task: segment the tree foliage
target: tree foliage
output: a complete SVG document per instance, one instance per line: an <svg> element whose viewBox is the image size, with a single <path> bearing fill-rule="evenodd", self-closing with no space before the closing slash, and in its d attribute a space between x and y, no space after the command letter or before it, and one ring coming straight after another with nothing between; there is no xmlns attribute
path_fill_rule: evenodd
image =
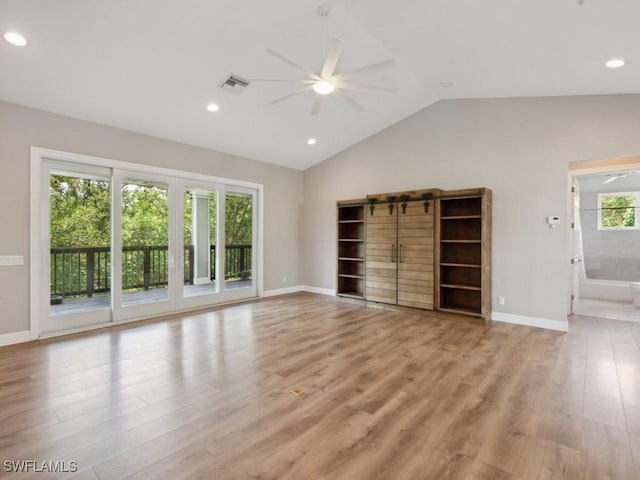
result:
<svg viewBox="0 0 640 480"><path fill-rule="evenodd" d="M225 208L225 240L226 244L243 244L247 245L252 243L252 197L243 195L228 194L226 197Z"/></svg>
<svg viewBox="0 0 640 480"><path fill-rule="evenodd" d="M622 195L603 195L601 198L601 225L605 228L630 228L635 226L636 217L636 212L635 203L636 199L634 194Z"/></svg>
<svg viewBox="0 0 640 480"><path fill-rule="evenodd" d="M52 247L90 247L110 245L111 227L111 196L110 181L104 180L72 177L60 175L50 175L50 230ZM125 182L122 191L122 220L123 246L136 246L167 245L169 229L168 218L168 192L166 186L131 182ZM251 197L237 194L227 194L225 201L225 240L227 244L243 244L247 245L252 243L252 206ZM192 204L190 192L185 191L183 199L184 241L186 245L192 242ZM216 210L217 194L211 193L210 221L211 243L216 244Z"/></svg>
<svg viewBox="0 0 640 480"><path fill-rule="evenodd" d="M167 187L150 184L139 184L129 183L122 187L122 234L124 246L153 246L168 245L169 227L169 208Z"/></svg>
<svg viewBox="0 0 640 480"><path fill-rule="evenodd" d="M50 180L50 231L52 247L72 247L105 246L110 245L110 185L108 181L51 175Z"/></svg>

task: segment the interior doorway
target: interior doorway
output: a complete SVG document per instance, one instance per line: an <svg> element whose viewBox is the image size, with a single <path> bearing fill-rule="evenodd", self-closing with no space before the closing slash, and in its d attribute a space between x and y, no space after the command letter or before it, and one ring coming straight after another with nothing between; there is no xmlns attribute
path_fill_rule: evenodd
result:
<svg viewBox="0 0 640 480"><path fill-rule="evenodd" d="M571 313L609 319L640 322L640 309L633 305L634 295L629 284L640 281L640 157L625 157L627 158L575 163L570 165L571 200L570 204L571 232Z"/></svg>

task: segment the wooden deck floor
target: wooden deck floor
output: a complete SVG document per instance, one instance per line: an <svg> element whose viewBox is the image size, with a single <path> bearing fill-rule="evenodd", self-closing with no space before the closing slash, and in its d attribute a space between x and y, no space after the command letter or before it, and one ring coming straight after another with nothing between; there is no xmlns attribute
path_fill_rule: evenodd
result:
<svg viewBox="0 0 640 480"><path fill-rule="evenodd" d="M51 313L54 315L79 313L96 309L106 309L110 308L111 302L111 296L107 294L90 297L66 298L61 304L51 305ZM126 292L123 296L123 306L130 306L156 302L168 299L168 288L153 288L147 291ZM215 293L216 287L215 283L204 285L184 285L184 297L190 297ZM225 289L233 289L251 287L251 280L233 280L225 282Z"/></svg>
<svg viewBox="0 0 640 480"><path fill-rule="evenodd" d="M572 319L569 334L498 323L485 326L457 316L391 311L338 302L332 297L301 293L215 309L211 311L0 349L0 460L76 461L81 479L435 479L560 479L640 479L640 325L585 317ZM0 470L2 478L50 478L42 473L16 474Z"/></svg>

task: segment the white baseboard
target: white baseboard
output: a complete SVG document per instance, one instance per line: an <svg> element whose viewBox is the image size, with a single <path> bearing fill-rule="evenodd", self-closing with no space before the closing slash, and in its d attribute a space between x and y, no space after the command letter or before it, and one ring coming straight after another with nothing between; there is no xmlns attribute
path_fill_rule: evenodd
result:
<svg viewBox="0 0 640 480"><path fill-rule="evenodd" d="M496 312L492 312L492 320L500 322L522 325L559 331L568 332L568 321L562 321L540 318Z"/></svg>
<svg viewBox="0 0 640 480"><path fill-rule="evenodd" d="M309 286L300 285L296 286L264 291L261 296L264 298L269 297L299 292L301 291L325 295L332 296L336 296L336 291L333 289L329 289L317 287Z"/></svg>
<svg viewBox="0 0 640 480"><path fill-rule="evenodd" d="M10 333L0 335L0 347L15 344L27 342L32 340L30 331L22 331L18 332Z"/></svg>
<svg viewBox="0 0 640 480"><path fill-rule="evenodd" d="M337 295L335 289L329 289L317 287L310 286L306 286L302 285L304 286L300 286L300 290L302 291L319 294L333 296Z"/></svg>
<svg viewBox="0 0 640 480"><path fill-rule="evenodd" d="M262 296L263 298L294 293L301 291L301 286L294 286L292 287L288 287L263 291Z"/></svg>

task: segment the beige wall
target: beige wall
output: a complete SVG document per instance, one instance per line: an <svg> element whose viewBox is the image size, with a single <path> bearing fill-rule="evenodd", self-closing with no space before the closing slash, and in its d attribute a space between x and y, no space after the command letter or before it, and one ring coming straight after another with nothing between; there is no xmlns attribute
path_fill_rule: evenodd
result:
<svg viewBox="0 0 640 480"><path fill-rule="evenodd" d="M324 288L335 288L335 204L337 200L361 197L365 194L433 187L448 189L486 186L493 190L493 278L494 312L515 321L521 317L566 322L568 279L567 183L569 162L638 154L640 150L640 95L440 101L305 172L305 199L302 213L300 278L304 284ZM552 230L545 224L546 216L559 215L563 221L559 228ZM497 306L495 300L498 295L506 297L505 305Z"/></svg>
<svg viewBox="0 0 640 480"><path fill-rule="evenodd" d="M30 147L34 146L137 163L145 164L264 184L264 290L270 290L298 284L299 230L299 213L302 200L303 176L302 172L239 157L207 150L31 109L0 101L0 255L25 255L25 266L0 267L0 334L29 330L29 175ZM282 276L287 276L287 284L282 283Z"/></svg>

